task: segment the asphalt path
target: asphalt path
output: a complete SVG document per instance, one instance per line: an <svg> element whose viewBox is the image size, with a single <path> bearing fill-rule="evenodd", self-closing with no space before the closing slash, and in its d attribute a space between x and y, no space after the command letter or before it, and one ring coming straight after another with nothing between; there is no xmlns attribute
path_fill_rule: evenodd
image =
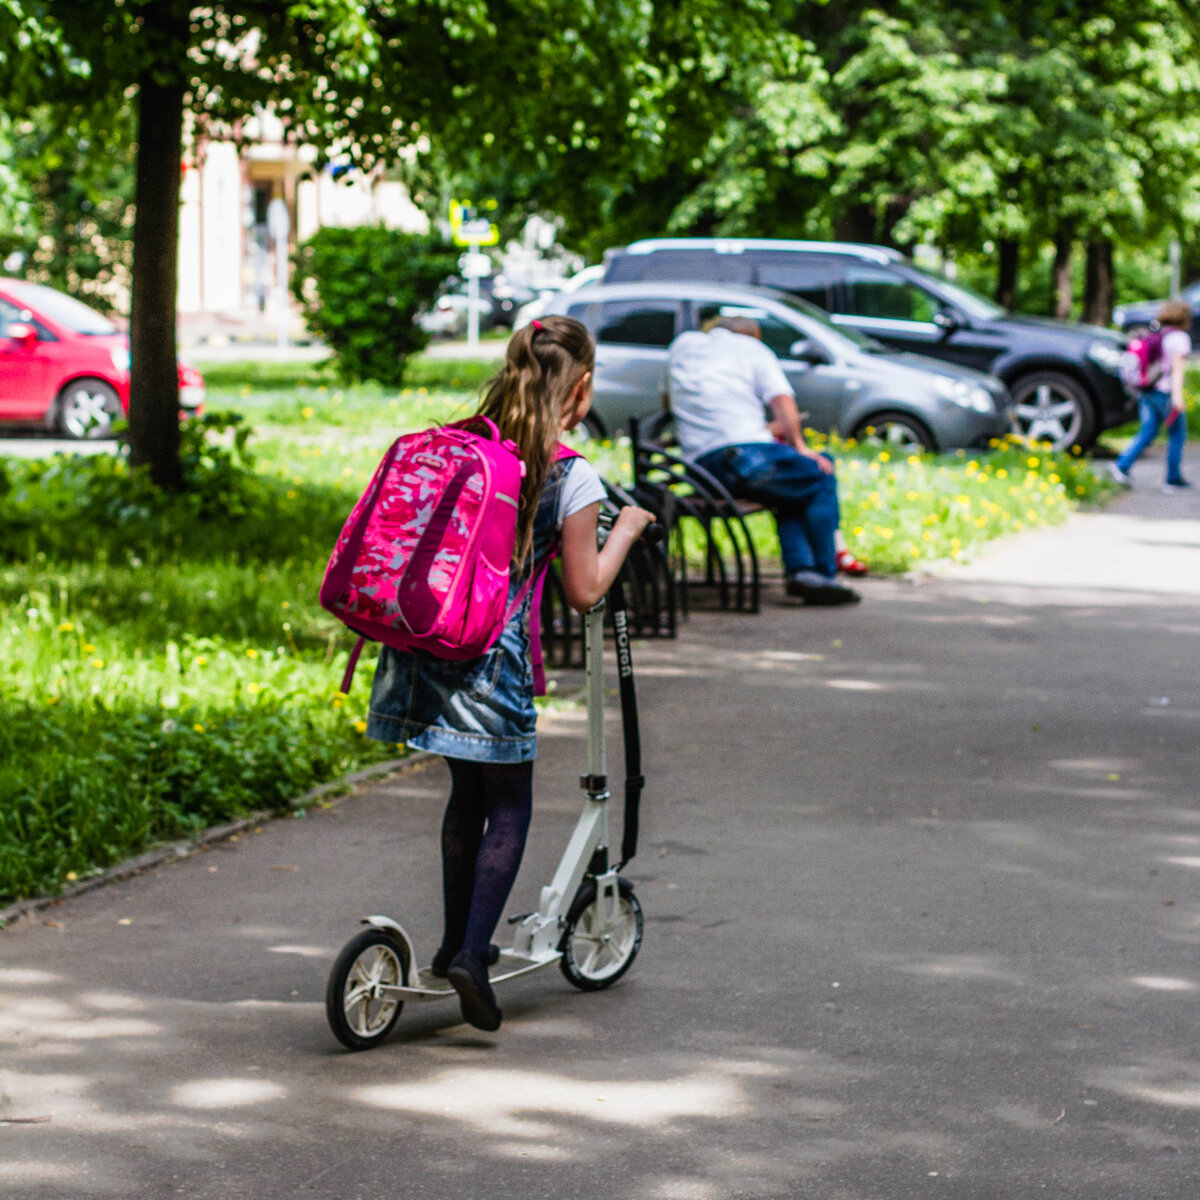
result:
<svg viewBox="0 0 1200 1200"><path fill-rule="evenodd" d="M552 969L503 990L504 1028L488 1036L461 1024L454 1006L407 1006L390 1041L365 1054L343 1052L326 1028L321 997L332 958L366 912L399 917L429 952L438 931L437 833L447 772L434 760L334 803L24 919L0 936L0 1194L8 1200L191 1197L205 1200L489 1196L526 1200L723 1200L739 1196L827 1200L1007 1200L1040 1195L1088 1200L1190 1200L1196 1193L1200 1084L1195 1015L1200 978L1199 595L967 579L868 583L856 610L797 609L772 589L758 618L699 611L674 642L641 645L637 658L647 773L642 851L629 870L647 915L644 947L631 973L608 992L579 994ZM531 909L578 810L583 714L563 706L544 719L534 828L511 911Z"/></svg>

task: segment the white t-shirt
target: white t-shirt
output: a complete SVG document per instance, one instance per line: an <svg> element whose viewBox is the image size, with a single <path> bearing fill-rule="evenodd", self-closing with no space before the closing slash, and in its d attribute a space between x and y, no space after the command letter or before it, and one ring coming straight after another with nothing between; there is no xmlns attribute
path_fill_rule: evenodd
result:
<svg viewBox="0 0 1200 1200"><path fill-rule="evenodd" d="M1170 328L1164 333L1162 341L1162 351L1165 367L1164 374L1168 374L1172 361L1177 357L1185 357L1191 353L1192 345L1190 336L1188 332L1177 328Z"/></svg>
<svg viewBox="0 0 1200 1200"><path fill-rule="evenodd" d="M691 330L678 336L670 346L668 367L671 410L681 450L691 460L728 445L774 441L766 422L765 405L777 395L793 395L792 389L774 353L756 337L718 327L706 333Z"/></svg>
<svg viewBox="0 0 1200 1200"><path fill-rule="evenodd" d="M556 521L556 527L561 530L565 519L591 504L605 499L607 494L603 482L593 466L585 458L573 457L568 462L566 473L560 489Z"/></svg>

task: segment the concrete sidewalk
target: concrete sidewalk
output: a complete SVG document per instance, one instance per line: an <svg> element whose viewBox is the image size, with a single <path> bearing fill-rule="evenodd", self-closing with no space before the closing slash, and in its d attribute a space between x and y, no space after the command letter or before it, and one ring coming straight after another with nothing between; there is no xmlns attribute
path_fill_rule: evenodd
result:
<svg viewBox="0 0 1200 1200"><path fill-rule="evenodd" d="M981 583L1001 588L1033 588L1070 595L1087 592L1099 603L1119 602L1126 595L1156 595L1189 604L1200 602L1200 488L1191 494L1162 494L1163 467L1161 447L1156 447L1135 467L1135 488L1119 493L1104 509L1077 513L1065 524L999 540L970 563L941 565L932 574L943 580L960 583Z"/></svg>
<svg viewBox="0 0 1200 1200"><path fill-rule="evenodd" d="M0 935L0 1192L8 1200L192 1197L201 1200L439 1200L485 1193L509 1200L731 1200L737 1196L799 1200L1008 1200L1033 1195L1090 1200L1191 1200L1200 1145L1200 1060L1194 1040L1200 933L1200 673L1196 669L1200 606L1170 571L1141 571L1136 591L1112 586L1111 559L1131 570L1168 545L1190 562L1195 502L1136 493L1052 532L1059 548L1017 579L982 560L951 580L865 582L865 603L853 610L802 610L771 591L760 617L697 612L674 643L647 643L636 654L648 780L641 852L629 870L647 914L645 945L630 975L607 993L578 994L552 970L501 993L506 1023L494 1037L470 1030L451 1006L406 1008L389 1043L361 1056L342 1052L325 1027L321 996L332 958L366 912L401 918L428 953L439 928L438 825L447 779L439 760L132 880L76 898ZM542 721L535 825L511 911L530 908L578 810L583 713L561 706ZM1084 561L1074 532L1091 524L1108 554Z"/></svg>

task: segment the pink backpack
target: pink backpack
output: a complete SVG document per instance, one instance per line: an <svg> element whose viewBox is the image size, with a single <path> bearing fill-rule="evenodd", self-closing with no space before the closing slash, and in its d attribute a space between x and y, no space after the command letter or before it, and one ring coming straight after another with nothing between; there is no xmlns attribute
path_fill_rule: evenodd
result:
<svg viewBox="0 0 1200 1200"><path fill-rule="evenodd" d="M536 603L552 549L509 607L510 564L514 552L519 490L525 469L513 441L503 440L491 419L479 416L458 423L400 437L392 444L346 522L334 548L320 590L320 604L360 636L348 665L341 689L347 692L365 639L377 641L399 650L423 650L437 657L458 660L478 657L492 646L531 586L537 588ZM540 641L536 629L530 630L536 667L540 666ZM575 453L560 447L559 457Z"/></svg>
<svg viewBox="0 0 1200 1200"><path fill-rule="evenodd" d="M1162 374L1165 367L1163 348L1164 330L1154 330L1145 334L1131 338L1121 360L1121 372L1124 382L1133 390L1146 390L1153 386Z"/></svg>

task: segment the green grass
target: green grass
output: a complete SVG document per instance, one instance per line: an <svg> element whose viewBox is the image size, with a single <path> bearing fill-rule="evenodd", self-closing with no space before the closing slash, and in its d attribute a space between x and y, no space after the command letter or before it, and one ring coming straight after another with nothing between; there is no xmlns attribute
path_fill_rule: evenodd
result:
<svg viewBox="0 0 1200 1200"><path fill-rule="evenodd" d="M317 364L228 364L206 367L213 421L203 448L198 427L187 434L193 491L165 501L114 458L61 458L0 463L11 485L0 505L0 902L55 891L151 844L262 808L278 808L307 788L397 751L363 737L371 664L366 663L348 700L337 689L352 637L317 607L315 595L334 537L389 441L400 432L468 413L495 364L417 359L404 390L338 384ZM893 460L859 446L837 445L844 523L852 547L879 572L901 572L935 559L967 557L993 536L1062 519L1076 502L1094 499L1107 489L1078 458L1007 445L991 454ZM628 446L590 443L582 449L616 483L629 480ZM240 453L236 425L223 430L221 414L237 411L255 427L250 465ZM750 521L765 560L778 553L772 523L764 513Z"/></svg>

